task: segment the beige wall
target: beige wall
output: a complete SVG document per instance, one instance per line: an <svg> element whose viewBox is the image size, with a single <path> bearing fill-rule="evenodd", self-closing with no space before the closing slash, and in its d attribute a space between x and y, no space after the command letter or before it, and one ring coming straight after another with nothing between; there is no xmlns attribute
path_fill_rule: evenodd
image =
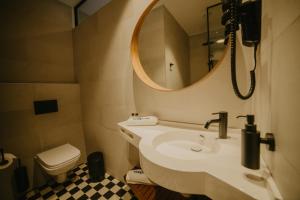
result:
<svg viewBox="0 0 300 200"><path fill-rule="evenodd" d="M189 84L189 47L188 36L164 6L160 6L152 10L150 14L146 17L139 36L139 51L140 59L145 71L149 77L161 86L174 89L181 88ZM172 72L170 69L170 63L173 63Z"/></svg>
<svg viewBox="0 0 300 200"><path fill-rule="evenodd" d="M0 35L0 82L74 82L73 58L72 35L72 8L60 3L56 0L30 0L26 1L12 0L0 2L0 24L1 28Z"/></svg>
<svg viewBox="0 0 300 200"><path fill-rule="evenodd" d="M166 78L166 88L178 89L182 88L190 84L190 72L189 53L190 55L189 48L189 38L187 34L181 26L169 12L165 7L164 10L164 24L165 32L164 30L165 44L165 53L166 59L165 57L166 64L165 62ZM170 70L170 63L174 64Z"/></svg>
<svg viewBox="0 0 300 200"><path fill-rule="evenodd" d="M2 83L0 86L0 147L3 147L6 152L12 153L21 159L22 163L28 168L30 183L34 186L45 184L44 179L38 166L34 160L34 156L38 153L63 144L69 143L80 149L82 155L80 162L85 162L86 158L85 145L81 120L80 95L79 84L8 84ZM38 100L47 100L50 99L58 99L59 112L53 113L37 115L34 114L33 101Z"/></svg>
<svg viewBox="0 0 300 200"><path fill-rule="evenodd" d="M0 36L0 85L0 146L4 148L6 152L10 152L21 158L22 162L28 169L31 186L37 186L45 183L45 177L34 160L34 156L38 153L68 142L81 150L82 156L80 162L85 162L86 158L85 145L81 120L80 93L79 84L61 84L75 82L73 61L72 26L72 9L66 5L62 4L55 0L33 0L23 1L11 0L9 1L1 1L0 6L0 23L1 27ZM46 100L49 99L58 99L59 108L59 112L42 115L34 115L33 104L33 100ZM55 84L45 84L47 83L57 83Z"/></svg>
<svg viewBox="0 0 300 200"><path fill-rule="evenodd" d="M182 90L171 92L161 92L151 89L138 79L134 74L132 78L132 69L129 56L130 39L135 24L146 5L150 1L141 1L135 0L129 1L115 0L110 4L79 26L74 32L75 40L75 61L81 87L82 106L84 115L84 125L86 136L88 152L101 149L104 153L107 169L114 175L120 177L131 165L126 142L118 136L116 123L126 119L131 111L135 111L135 106L140 113L156 115L162 119L202 123L214 117L209 113L224 110L229 111L229 126L234 127L241 127L245 123L234 118L239 114L256 113L259 128L263 133L271 131L275 133L277 141L277 149L275 153L265 152L264 156L285 199L297 199L299 195L299 159L297 146L300 142L297 130L299 107L299 69L297 57L299 51L297 46L299 29L299 1L263 1L263 9L262 42L258 60L257 76L258 82L254 98L247 101L240 101L233 93L230 77L230 57L228 53L219 67L202 81L192 86ZM237 59L239 85L244 94L249 83L249 70L253 65L253 51L249 48L241 49L241 45L238 41Z"/></svg>
<svg viewBox="0 0 300 200"><path fill-rule="evenodd" d="M135 111L132 84L133 69L132 69L129 50L130 46L131 36L136 22L145 2L137 0L130 1L118 0L113 0L94 15L81 23L74 31L74 54L76 71L77 71L81 89L81 101L82 105L84 130L88 153L95 151L102 151L104 155L106 170L116 177L122 179L123 175L132 167L138 163L131 160L133 153L129 153L130 149L127 142L119 135L117 123L126 120L129 115Z"/></svg>
<svg viewBox="0 0 300 200"><path fill-rule="evenodd" d="M246 101L239 100L235 95L232 89L230 75L230 54L227 54L219 66L206 77L200 81L189 87L183 89L170 92L163 92L155 90L147 86L135 76L134 82L133 82L136 107L139 112L147 114L154 114L163 119L168 120L199 123L203 124L210 119L216 118L216 116L212 116L211 113L224 110L229 112L229 126L234 127L242 127L242 122L235 118L237 115L245 113L249 109ZM238 67L238 79L241 90L245 93L244 89L247 83L247 77L245 60L240 49L241 45L239 42L236 48L238 48L237 55L239 58L237 61L237 65L242 67Z"/></svg>
<svg viewBox="0 0 300 200"><path fill-rule="evenodd" d="M262 32L262 41L258 59L257 74L257 89L254 97L246 102L239 100L233 95L230 79L229 56L227 55L219 68L214 72L213 76L209 77L193 87L174 92L161 92L155 91L147 87L136 78L134 81L136 108L141 112L155 114L164 119L173 120L203 123L210 118L209 113L213 111L224 110L228 110L231 117L229 123L230 126L242 127L240 122L236 121L233 117L240 113L255 113L259 128L263 133L270 132L274 132L276 138L277 148L275 153L264 151L265 147L263 145L264 156L273 174L280 191L285 199L292 200L298 199L300 195L299 181L300 163L298 152L298 147L300 142L300 138L297 132L298 128L300 109L299 111L300 90L299 85L300 75L298 57L299 45L300 17L300 3L297 1L263 1ZM249 83L248 71L253 65L253 50L249 48L244 48L238 51L238 70L240 70L240 66L247 68L247 74L240 72L239 79L239 84L244 84L240 87L245 87L245 83Z"/></svg>
<svg viewBox="0 0 300 200"><path fill-rule="evenodd" d="M191 36L190 35L189 41L189 45L190 55L189 60L190 58L190 75L191 83L195 83L196 82L202 78L209 72L208 67L208 47L203 45L201 45L207 41L207 37L206 33L201 33L203 34L199 34Z"/></svg>
<svg viewBox="0 0 300 200"><path fill-rule="evenodd" d="M227 56L225 60L227 64L221 65L219 69L214 72L213 76L210 76L202 82L183 90L172 92L159 92L151 89L135 77L131 64L130 53L130 45L131 37L134 27L145 7L149 1L131 0L133 1L114 0L109 4L81 24L74 30L74 50L75 68L77 72L81 89L81 97L83 116L83 123L88 153L99 150L104 153L107 171L120 179L126 172L130 168L137 163L131 161L133 154L128 154L129 147L125 140L118 134L117 122L126 120L131 112L135 112L135 106L137 106L139 112L143 114L154 114L163 119L203 123L207 120L216 117L211 115L212 112L223 110L229 111L230 117L230 126L239 126L240 124L234 117L245 112L246 103L237 99L234 94L231 88L229 68L229 57ZM239 68L240 79L245 79L246 75L243 68ZM237 62L243 66L243 58ZM245 83L241 82L241 87L245 87ZM241 53L237 55L241 58Z"/></svg>
<svg viewBox="0 0 300 200"><path fill-rule="evenodd" d="M166 66L165 37L165 24L164 19L165 7L161 6L152 10L150 14L146 17L139 36L139 51L140 59L145 71L149 77L158 84L162 86L166 86Z"/></svg>
<svg viewBox="0 0 300 200"><path fill-rule="evenodd" d="M295 0L281 1L276 1L268 0L263 2L262 40L260 52L260 65L258 68L257 92L253 102L253 109L256 114L259 127L262 132L274 132L276 140L276 152L264 151L264 156L271 170L275 180L284 198L288 200L297 200L300 196L300 187L299 183L300 177L300 167L299 146L300 142L299 127L299 118L300 108L299 104L300 100L300 66L299 62L300 42L299 36L300 30L300 2ZM262 146L263 151L266 148Z"/></svg>

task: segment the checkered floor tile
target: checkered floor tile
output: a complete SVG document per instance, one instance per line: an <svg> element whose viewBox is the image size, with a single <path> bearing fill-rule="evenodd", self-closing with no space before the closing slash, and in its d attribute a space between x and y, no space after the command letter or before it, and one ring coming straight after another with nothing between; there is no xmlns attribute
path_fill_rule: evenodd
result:
<svg viewBox="0 0 300 200"><path fill-rule="evenodd" d="M28 193L25 198L27 200L76 200L74 199L83 200L89 199L96 200L137 200L133 195L131 190L130 190L129 186L118 180L108 174L105 174L105 178L100 182L91 182L88 177L88 169L86 164L82 164L73 170L69 176L69 180L61 184L55 183L50 183Z"/></svg>

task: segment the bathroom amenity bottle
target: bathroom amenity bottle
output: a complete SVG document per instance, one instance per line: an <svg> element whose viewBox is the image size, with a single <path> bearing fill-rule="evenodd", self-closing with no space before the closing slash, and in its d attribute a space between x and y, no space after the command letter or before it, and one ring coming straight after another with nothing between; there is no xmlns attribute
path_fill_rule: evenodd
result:
<svg viewBox="0 0 300 200"><path fill-rule="evenodd" d="M256 130L258 129L254 123L254 115L247 115L245 116L239 116L236 118L245 117L247 120L247 124L246 122L245 127L241 132L241 164L246 167L252 169L259 169L260 165L260 132Z"/></svg>

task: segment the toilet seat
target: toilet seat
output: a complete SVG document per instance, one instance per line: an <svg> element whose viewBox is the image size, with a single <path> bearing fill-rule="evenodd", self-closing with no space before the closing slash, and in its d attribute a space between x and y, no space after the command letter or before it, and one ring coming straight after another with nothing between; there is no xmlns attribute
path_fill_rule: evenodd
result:
<svg viewBox="0 0 300 200"><path fill-rule="evenodd" d="M40 164L45 170L50 171L54 171L60 169L61 169L79 159L80 155L76 157L71 160L68 161L55 166L49 166L45 165L39 158L38 160Z"/></svg>
<svg viewBox="0 0 300 200"><path fill-rule="evenodd" d="M40 162L44 167L50 169L48 170L53 170L57 168L61 168L62 166L67 165L75 160L79 160L78 159L80 156L80 151L75 147L69 144L65 144L60 146L46 151L41 153L37 154L37 157Z"/></svg>

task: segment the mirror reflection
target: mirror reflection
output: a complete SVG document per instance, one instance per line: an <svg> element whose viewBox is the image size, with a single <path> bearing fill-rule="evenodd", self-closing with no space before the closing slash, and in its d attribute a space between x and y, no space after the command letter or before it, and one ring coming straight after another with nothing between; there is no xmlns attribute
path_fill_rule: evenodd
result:
<svg viewBox="0 0 300 200"><path fill-rule="evenodd" d="M139 41L138 49L139 53L139 58L146 74L155 82L161 86L170 89L180 89L188 86L198 81L206 75L217 63L223 56L225 50L224 39L224 28L221 24L222 8L219 0L191 0L187 1L177 0L160 0L146 17L141 28L138 39Z"/></svg>

